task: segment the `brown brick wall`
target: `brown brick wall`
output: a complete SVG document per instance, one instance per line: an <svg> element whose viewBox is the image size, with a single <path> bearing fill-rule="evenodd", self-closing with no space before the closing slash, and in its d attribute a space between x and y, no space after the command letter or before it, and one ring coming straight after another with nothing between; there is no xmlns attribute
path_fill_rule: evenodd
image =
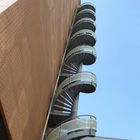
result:
<svg viewBox="0 0 140 140"><path fill-rule="evenodd" d="M12 140L39 140L41 135L44 124L45 118L50 100L55 84L56 79L64 49L65 44L68 33L74 12L75 8L79 5L79 0L18 0L4 11L0 12L0 99L10 132Z"/></svg>

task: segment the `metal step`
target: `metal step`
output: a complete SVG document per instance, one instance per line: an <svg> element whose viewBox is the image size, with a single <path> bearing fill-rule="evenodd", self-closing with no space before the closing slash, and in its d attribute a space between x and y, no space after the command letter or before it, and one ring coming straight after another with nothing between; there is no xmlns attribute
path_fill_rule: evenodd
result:
<svg viewBox="0 0 140 140"><path fill-rule="evenodd" d="M71 109L72 107L73 106L66 103L67 102L62 101L59 99L57 99L55 103L56 104L61 106L66 107Z"/></svg>
<svg viewBox="0 0 140 140"><path fill-rule="evenodd" d="M74 24L75 23L79 20L83 18L90 18L94 20L95 22L96 19L95 12L92 12L94 11L87 9L85 9L83 10L78 13L77 14L75 18Z"/></svg>
<svg viewBox="0 0 140 140"><path fill-rule="evenodd" d="M71 112L69 111L65 111L53 110L51 113L51 115L56 115L56 120L57 118L57 117L66 116L70 116Z"/></svg>
<svg viewBox="0 0 140 140"><path fill-rule="evenodd" d="M65 97L65 96L61 94L59 97L63 98L65 102L66 103L72 105L73 105L74 101L73 99L67 99L70 97Z"/></svg>
<svg viewBox="0 0 140 140"><path fill-rule="evenodd" d="M59 105L63 105L67 107L70 107L71 109L72 106L73 105L61 100L61 98L57 98L59 99L56 99L56 103L57 101Z"/></svg>
<svg viewBox="0 0 140 140"><path fill-rule="evenodd" d="M62 111L66 111L71 112L71 108L66 107L58 105L56 102L53 106L53 112L55 110Z"/></svg>
<svg viewBox="0 0 140 140"><path fill-rule="evenodd" d="M83 3L83 5L82 3L78 9L77 8L77 13L85 9L90 9L94 11L95 13L96 11L95 6L91 3Z"/></svg>
<svg viewBox="0 0 140 140"><path fill-rule="evenodd" d="M94 33L96 29L96 26L94 20L90 18L83 18L79 20L74 24L72 31L71 36L78 31L82 29L89 29L93 31Z"/></svg>
<svg viewBox="0 0 140 140"><path fill-rule="evenodd" d="M71 75L75 74L79 71L78 66L75 65L71 63L65 64L67 63L65 63L62 69L61 73L60 77L61 76L60 78L61 82L66 78L71 76Z"/></svg>
<svg viewBox="0 0 140 140"><path fill-rule="evenodd" d="M94 46L96 42L96 40L95 33L91 30L87 29L83 29L79 31L72 35L72 37L70 39L67 50L67 53L77 46L83 45L87 45Z"/></svg>
<svg viewBox="0 0 140 140"><path fill-rule="evenodd" d="M60 140L66 140L63 138L68 138L68 140L79 140L84 137L88 136L93 137L95 137L96 129L96 121L95 117L93 118L94 117L84 115L84 116L72 118L69 118L69 120L66 120L60 124L56 127L47 135L46 140L52 140L57 137Z"/></svg>
<svg viewBox="0 0 140 140"><path fill-rule="evenodd" d="M89 45L80 45L82 46L77 46L74 48L68 53L67 54L65 58L65 62L67 65L71 65L69 64L74 63L78 68L80 64L84 63L85 65L89 65L94 63L96 59L96 51L94 47Z"/></svg>

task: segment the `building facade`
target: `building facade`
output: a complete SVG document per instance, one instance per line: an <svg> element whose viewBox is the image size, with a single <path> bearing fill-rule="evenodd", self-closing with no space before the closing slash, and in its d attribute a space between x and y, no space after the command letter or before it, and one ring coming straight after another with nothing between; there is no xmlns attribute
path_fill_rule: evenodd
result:
<svg viewBox="0 0 140 140"><path fill-rule="evenodd" d="M47 114L51 100L55 85L58 73L63 55L67 37L70 29L71 24L75 9L79 6L81 0L0 0L0 114L0 121L2 120L6 129L6 133L9 134L9 139L16 140L37 140L41 139ZM2 135L2 128L0 131L0 135ZM2 123L0 126L2 127Z"/></svg>
<svg viewBox="0 0 140 140"><path fill-rule="evenodd" d="M94 46L96 42L95 32L96 28L95 22L96 18L95 14L96 10L94 5L87 3L80 5L80 0L62 0L58 1L54 0L16 0L12 2L10 0L4 1L4 0L0 2L0 28L1 32L0 37L0 140L92 140L119 140L119 139L100 137L96 136L96 117L91 115L85 115L77 116L77 112L79 96L81 92L86 94L93 93L96 89L96 77L94 73L82 71L82 65L90 65L95 63L96 59L96 52Z"/></svg>

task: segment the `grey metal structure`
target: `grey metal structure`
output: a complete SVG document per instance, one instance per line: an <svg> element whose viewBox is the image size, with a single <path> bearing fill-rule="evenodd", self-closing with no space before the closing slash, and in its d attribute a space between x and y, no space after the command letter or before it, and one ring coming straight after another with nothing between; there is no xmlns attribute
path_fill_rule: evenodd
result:
<svg viewBox="0 0 140 140"><path fill-rule="evenodd" d="M81 19L84 18L91 18L95 21L96 20L95 11L91 9L86 8L82 9L79 8L78 12L77 13L77 17L76 15L75 22L76 22ZM81 7L82 7L82 6L81 5Z"/></svg>
<svg viewBox="0 0 140 140"><path fill-rule="evenodd" d="M94 33L96 29L95 21L91 18L83 18L79 20L74 24L72 34L73 34L82 29L88 29L93 31Z"/></svg>
<svg viewBox="0 0 140 140"><path fill-rule="evenodd" d="M80 30L73 34L70 39L68 51L75 47L76 46L77 46L85 44L93 46L95 45L96 41L95 33L91 30L87 29L83 29L81 30Z"/></svg>
<svg viewBox="0 0 140 140"><path fill-rule="evenodd" d="M96 62L96 52L94 46L96 42L95 33L96 28L95 21L95 11L96 11L94 6L88 3L87 3L80 6L77 10L75 17L69 37L66 53L64 57L64 60L61 71L57 87L53 101L50 115L48 123L48 130L52 130L46 135L46 140L77 140L83 138L87 136L94 137L96 130L96 117L88 115L80 116L76 116L78 101L80 92L87 93L93 93L96 89L96 77L93 73L89 72L85 72L81 70L81 65L90 65Z"/></svg>
<svg viewBox="0 0 140 140"><path fill-rule="evenodd" d="M82 115L84 116L80 116L73 118L72 118L63 122L55 128L50 131L48 135L47 140L61 140L59 139L63 140L67 140L77 138L81 138L87 136L93 136L93 137L95 136L96 128L96 118L94 116L86 115Z"/></svg>

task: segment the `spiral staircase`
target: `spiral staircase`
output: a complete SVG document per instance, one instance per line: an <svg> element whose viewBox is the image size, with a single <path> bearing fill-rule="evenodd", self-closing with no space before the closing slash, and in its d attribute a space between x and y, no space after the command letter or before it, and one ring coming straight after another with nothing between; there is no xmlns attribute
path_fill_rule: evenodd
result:
<svg viewBox="0 0 140 140"><path fill-rule="evenodd" d="M78 140L84 137L89 136L94 137L96 130L96 117L87 115L83 116L75 116L74 114L76 102L80 92L87 93L93 93L96 89L96 77L93 73L89 72L84 72L80 69L82 65L90 65L95 63L96 59L96 52L94 46L96 42L95 33L96 28L95 23L95 7L89 3L85 3L78 8L75 17L69 37L69 41L68 42L63 64L61 70L59 79L55 93L55 97L54 97L50 115L47 127L52 130L46 135L45 140Z"/></svg>

